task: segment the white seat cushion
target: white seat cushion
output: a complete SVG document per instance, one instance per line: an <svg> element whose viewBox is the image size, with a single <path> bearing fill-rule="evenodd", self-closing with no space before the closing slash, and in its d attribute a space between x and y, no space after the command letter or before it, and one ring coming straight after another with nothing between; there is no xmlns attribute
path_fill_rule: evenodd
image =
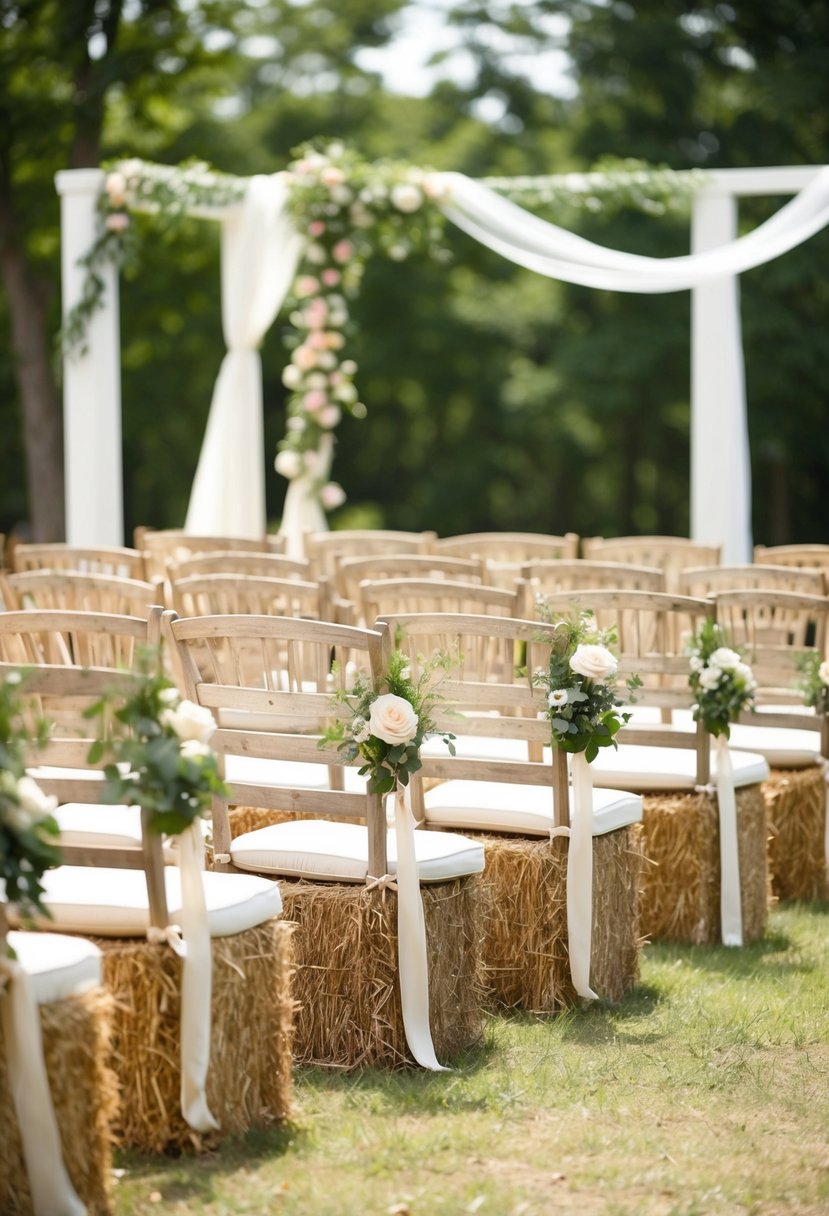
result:
<svg viewBox="0 0 829 1216"><path fill-rule="evenodd" d="M326 764L264 759L260 757L227 755L225 771L227 783L242 782L267 786L310 789L329 789L329 769ZM344 786L347 792L366 793L366 779L359 776L356 768L344 766Z"/></svg>
<svg viewBox="0 0 829 1216"><path fill-rule="evenodd" d="M484 736L467 735L461 734L456 737L454 744L457 755L466 758L477 759L510 760L526 761L528 757L528 745L524 740ZM426 739L421 748L421 755L425 757L442 758L449 754L448 750L439 735Z"/></svg>
<svg viewBox="0 0 829 1216"><path fill-rule="evenodd" d="M469 830L499 831L536 836L547 836L553 826L553 791L547 787L483 781L451 780L425 793L425 817L427 825ZM593 835L599 835L642 820L642 799L640 795L611 789L593 789Z"/></svg>
<svg viewBox="0 0 829 1216"><path fill-rule="evenodd" d="M148 901L144 871L96 867L61 866L47 873L42 881L45 889L44 902L52 915L52 924L64 932L86 933L106 937L144 937L149 924ZM282 902L278 884L267 878L207 871L202 874L211 937L222 937L238 934L282 913ZM179 869L165 866L164 873L170 921L176 923L181 914L181 886Z"/></svg>
<svg viewBox="0 0 829 1216"><path fill-rule="evenodd" d="M696 784L696 752L691 748L653 747L623 742L617 749L603 748L592 765L593 781L596 787L633 790L640 793L664 791L692 791ZM760 754L731 750L735 786L740 787L761 782L769 778L769 764ZM711 750L711 781L716 779L716 749Z"/></svg>
<svg viewBox="0 0 829 1216"><path fill-rule="evenodd" d="M60 829L62 845L92 848L100 847L119 848L133 848L141 845L141 808L131 806L88 803L66 803L57 808L54 815ZM163 851L165 862L176 862L178 855L177 838L163 837ZM208 824L200 819L199 824L204 836L208 829Z"/></svg>
<svg viewBox="0 0 829 1216"><path fill-rule="evenodd" d="M83 992L101 984L101 950L87 939L52 933L9 931L8 941L29 979L33 995L38 1004L44 1004Z"/></svg>
<svg viewBox="0 0 829 1216"><path fill-rule="evenodd" d="M239 868L316 880L364 883L368 870L368 836L366 825L317 820L303 820L271 825L239 836L231 844L231 858ZM415 831L414 837L420 882L440 882L482 872L484 867L484 851L479 844L456 834ZM387 857L390 874L396 873L396 839L394 830L387 833Z"/></svg>
<svg viewBox="0 0 829 1216"><path fill-rule="evenodd" d="M805 768L820 762L819 732L800 728L778 727L765 727L751 723L736 723L730 727L729 746L738 750L753 752L763 756L772 768L791 769ZM659 723L659 711L649 707L633 707L633 724L651 725ZM690 710L678 710L673 712L672 725L692 731L696 728ZM786 707L777 706L776 712L785 712ZM757 712L762 716L763 708Z"/></svg>

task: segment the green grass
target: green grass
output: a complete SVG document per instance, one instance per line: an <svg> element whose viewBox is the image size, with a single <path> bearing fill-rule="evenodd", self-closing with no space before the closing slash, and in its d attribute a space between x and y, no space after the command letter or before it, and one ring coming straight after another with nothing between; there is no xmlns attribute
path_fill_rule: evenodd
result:
<svg viewBox="0 0 829 1216"><path fill-rule="evenodd" d="M166 1213L301 1216L405 1216L547 1216L551 1214L618 1216L716 1216L737 1213L753 1216L826 1215L829 1201L829 904L775 910L764 942L742 950L651 945L644 951L641 984L619 1005L600 1004L547 1021L526 1016L492 1016L480 1051L455 1061L454 1072L438 1075L421 1072L340 1074L308 1069L297 1072L295 1121L289 1127L225 1141L215 1154L166 1160L123 1155L115 1207L119 1216Z"/></svg>

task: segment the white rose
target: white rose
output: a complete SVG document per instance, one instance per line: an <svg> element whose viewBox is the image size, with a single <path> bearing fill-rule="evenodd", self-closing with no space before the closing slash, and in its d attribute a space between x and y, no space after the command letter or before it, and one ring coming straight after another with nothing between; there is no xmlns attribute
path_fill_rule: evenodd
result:
<svg viewBox="0 0 829 1216"><path fill-rule="evenodd" d="M740 655L730 648L724 647L720 647L712 653L709 659L709 664L726 671L731 671L736 669L741 663Z"/></svg>
<svg viewBox="0 0 829 1216"><path fill-rule="evenodd" d="M574 672L587 678L601 680L616 673L618 665L617 659L605 646L581 643L576 649L570 660L569 666Z"/></svg>
<svg viewBox="0 0 829 1216"><path fill-rule="evenodd" d="M702 670L703 666L702 660L698 654L693 654L689 660L689 665L691 672L698 672Z"/></svg>
<svg viewBox="0 0 829 1216"><path fill-rule="evenodd" d="M171 729L183 741L196 741L205 745L217 728L211 711L188 700L183 700L175 708L164 710L160 716L161 724Z"/></svg>
<svg viewBox="0 0 829 1216"><path fill-rule="evenodd" d="M419 209L423 201L422 191L415 185L411 183L399 183L392 188L390 197L393 204L398 210L404 213L411 213Z"/></svg>
<svg viewBox="0 0 829 1216"><path fill-rule="evenodd" d="M302 461L299 453L289 449L286 449L277 453L274 463L274 466L277 472L287 479L292 479L299 475L302 469Z"/></svg>
<svg viewBox="0 0 829 1216"><path fill-rule="evenodd" d="M199 740L190 738L183 742L181 748L181 755L188 759L200 759L210 755L210 749L207 743Z"/></svg>
<svg viewBox="0 0 829 1216"><path fill-rule="evenodd" d="M755 683L751 667L743 662L740 662L735 669L735 675L741 679L749 689L755 687Z"/></svg>
<svg viewBox="0 0 829 1216"><path fill-rule="evenodd" d="M406 744L416 735L418 727L418 717L409 701L394 694L386 694L378 697L372 704L369 721L371 733L385 742L394 745Z"/></svg>
<svg viewBox="0 0 829 1216"><path fill-rule="evenodd" d="M295 364L290 363L282 370L282 381L285 386L292 390L298 388L302 380L302 372Z"/></svg>
<svg viewBox="0 0 829 1216"><path fill-rule="evenodd" d="M703 689L711 691L719 687L723 672L719 667L713 666L709 666L702 671L699 676L699 681L700 685Z"/></svg>
<svg viewBox="0 0 829 1216"><path fill-rule="evenodd" d="M818 671L819 679L825 684L829 684L829 661L825 661L820 664Z"/></svg>

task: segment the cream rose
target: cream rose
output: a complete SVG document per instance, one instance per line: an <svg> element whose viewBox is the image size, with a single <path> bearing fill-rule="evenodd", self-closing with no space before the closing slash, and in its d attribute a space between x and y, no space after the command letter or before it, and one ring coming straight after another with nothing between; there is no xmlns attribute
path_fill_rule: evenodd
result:
<svg viewBox="0 0 829 1216"><path fill-rule="evenodd" d="M738 668L741 663L741 659L739 654L733 650L727 647L720 647L713 652L709 659L709 664L726 671L732 671Z"/></svg>
<svg viewBox="0 0 829 1216"><path fill-rule="evenodd" d="M18 780L16 793L22 812L28 817L31 824L36 823L50 815L54 812L57 806L57 798L44 793L34 779L28 776L23 776Z"/></svg>
<svg viewBox="0 0 829 1216"><path fill-rule="evenodd" d="M618 665L616 657L605 647L600 645L582 643L576 649L570 660L570 667L572 671L589 679L601 680L616 673Z"/></svg>
<svg viewBox="0 0 829 1216"><path fill-rule="evenodd" d="M370 733L393 746L407 743L416 735L418 727L418 717L409 701L394 694L385 694L380 696L372 703L369 720Z"/></svg>
<svg viewBox="0 0 829 1216"><path fill-rule="evenodd" d="M825 684L829 684L829 661L824 661L819 665L818 673L820 680Z"/></svg>
<svg viewBox="0 0 829 1216"><path fill-rule="evenodd" d="M174 708L164 710L159 717L163 725L171 729L183 741L196 741L205 745L217 728L211 711L188 700L183 700Z"/></svg>

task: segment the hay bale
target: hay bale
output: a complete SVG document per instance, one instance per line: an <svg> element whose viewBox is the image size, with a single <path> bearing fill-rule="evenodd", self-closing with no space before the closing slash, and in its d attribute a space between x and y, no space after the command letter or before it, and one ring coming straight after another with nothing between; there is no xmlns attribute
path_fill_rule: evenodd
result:
<svg viewBox="0 0 829 1216"><path fill-rule="evenodd" d="M296 923L294 994L297 1004L294 1048L296 1061L349 1069L372 1065L395 1068L412 1063L406 1043L399 1000L397 953L397 894L389 890L368 890L363 886L282 880L285 914ZM479 913L479 880L475 877L422 886L429 968L430 1022L437 1058L445 1063L461 1050L477 1044L482 1037Z"/></svg>
<svg viewBox="0 0 829 1216"><path fill-rule="evenodd" d="M770 824L769 859L773 895L782 900L824 900L829 898L829 875L827 871L825 844L826 816L826 788L822 766L813 765L799 770L772 770L769 780L763 783Z"/></svg>
<svg viewBox="0 0 829 1216"><path fill-rule="evenodd" d="M485 846L486 866L483 878L485 911L483 953L488 1000L495 1004L548 1015L579 1003L570 975L566 903L567 841L561 837L552 840L469 832ZM638 980L640 939L638 917L643 859L640 827L636 825L593 838L593 935L591 955L591 985L603 998L618 1000Z"/></svg>
<svg viewBox="0 0 829 1216"><path fill-rule="evenodd" d="M719 819L716 795L708 793L646 794L643 801L644 852L653 864L645 867L641 922L642 933L649 938L711 945L721 941L720 894ZM740 863L741 900L744 944L761 939L765 932L771 895L767 851L768 825L765 800L760 784L736 789L738 843Z"/></svg>
<svg viewBox="0 0 829 1216"><path fill-rule="evenodd" d="M117 1079L108 1064L112 999L101 987L40 1006L40 1019L47 1073L62 1141L64 1163L72 1183L91 1216L105 1216L112 1211L112 1141L110 1127L119 1106ZM0 1146L0 1211L9 1216L30 1216L33 1209L13 1104L9 1090L4 1041L0 1035Z"/></svg>
<svg viewBox="0 0 829 1216"><path fill-rule="evenodd" d="M212 940L212 1004L211 1053L207 1081L207 1100L223 1134L286 1120L291 1110L292 1068L291 924L276 918L242 933ZM149 1152L202 1147L211 1139L199 1135L185 1123L180 1110L180 1013L181 959L168 947L137 940L102 940L104 982L117 1003L113 1022L112 1061L123 1090L122 1113L115 1127L117 1143Z"/></svg>

